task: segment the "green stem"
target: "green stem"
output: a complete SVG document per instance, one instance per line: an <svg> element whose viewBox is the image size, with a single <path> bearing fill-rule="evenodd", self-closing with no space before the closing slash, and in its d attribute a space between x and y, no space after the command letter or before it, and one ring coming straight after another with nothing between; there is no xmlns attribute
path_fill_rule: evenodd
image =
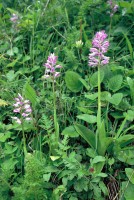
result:
<svg viewBox="0 0 134 200"><path fill-rule="evenodd" d="M97 125L96 140L96 152L98 148L98 143L99 135L101 124L101 88L100 73L100 63L98 66L98 105L97 120Z"/></svg>
<svg viewBox="0 0 134 200"><path fill-rule="evenodd" d="M105 119L106 117L105 122L106 120L106 127L108 133L109 128L108 130L109 125L108 118L109 104L109 101L107 104L106 114Z"/></svg>
<svg viewBox="0 0 134 200"><path fill-rule="evenodd" d="M69 29L70 27L70 25L68 13L66 8L65 6L65 14L67 21ZM64 5L66 6L66 1L64 0Z"/></svg>
<svg viewBox="0 0 134 200"><path fill-rule="evenodd" d="M110 38L112 25L112 18L111 16L110 21L109 29L108 40Z"/></svg>
<svg viewBox="0 0 134 200"><path fill-rule="evenodd" d="M25 134L24 131L23 120L21 120L22 122L21 127L22 125L22 129L23 139L23 143L24 155L28 154L27 153L26 144Z"/></svg>
<svg viewBox="0 0 134 200"><path fill-rule="evenodd" d="M57 122L57 118L56 107L56 99L55 90L55 86L54 77L53 79L53 99L54 113L54 124L55 132L56 142L58 145L59 132L58 134L59 130L58 132Z"/></svg>
<svg viewBox="0 0 134 200"><path fill-rule="evenodd" d="M100 76L100 64L98 67L98 107L97 120L97 125L98 131L100 129L101 123L101 85L100 81L101 83Z"/></svg>

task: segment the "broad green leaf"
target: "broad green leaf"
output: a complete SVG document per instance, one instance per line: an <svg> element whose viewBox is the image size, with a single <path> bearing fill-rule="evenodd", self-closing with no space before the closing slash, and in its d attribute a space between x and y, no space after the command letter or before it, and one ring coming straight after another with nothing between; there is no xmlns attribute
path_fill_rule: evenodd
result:
<svg viewBox="0 0 134 200"><path fill-rule="evenodd" d="M6 52L8 54L6 55L13 56L14 54L18 54L19 50L17 47L14 47L12 48Z"/></svg>
<svg viewBox="0 0 134 200"><path fill-rule="evenodd" d="M115 163L115 159L113 158L109 158L108 161L108 163L110 166L114 164Z"/></svg>
<svg viewBox="0 0 134 200"><path fill-rule="evenodd" d="M98 146L97 151L99 155L104 156L106 151L108 147L111 143L113 140L114 139L106 136L105 125L104 120L101 125L100 130L98 130Z"/></svg>
<svg viewBox="0 0 134 200"><path fill-rule="evenodd" d="M76 197L71 196L69 199L70 200L78 200L78 198Z"/></svg>
<svg viewBox="0 0 134 200"><path fill-rule="evenodd" d="M118 111L113 111L115 112L111 112L110 114L113 118L118 119L124 119L123 113Z"/></svg>
<svg viewBox="0 0 134 200"><path fill-rule="evenodd" d="M51 173L58 172L59 171L57 167L50 165L49 165L45 167L45 173Z"/></svg>
<svg viewBox="0 0 134 200"><path fill-rule="evenodd" d="M16 146L14 147L8 143L5 143L5 148L4 153L7 154L12 154L19 148Z"/></svg>
<svg viewBox="0 0 134 200"><path fill-rule="evenodd" d="M7 55L12 56L14 55L13 49L8 50L7 53L6 51Z"/></svg>
<svg viewBox="0 0 134 200"><path fill-rule="evenodd" d="M50 156L51 160L54 161L60 158L59 156Z"/></svg>
<svg viewBox="0 0 134 200"><path fill-rule="evenodd" d="M66 127L62 132L63 135L66 135L73 138L74 137L78 137L79 135L74 126L68 126L70 127Z"/></svg>
<svg viewBox="0 0 134 200"><path fill-rule="evenodd" d="M98 93L93 93L95 94L85 94L85 97L91 100L95 100L98 96Z"/></svg>
<svg viewBox="0 0 134 200"><path fill-rule="evenodd" d="M4 169L2 170L6 172L8 170L13 170L15 166L19 161L18 161L10 156L10 157L3 162L1 164L1 168Z"/></svg>
<svg viewBox="0 0 134 200"><path fill-rule="evenodd" d="M18 54L19 50L18 47L13 47L13 52L16 54Z"/></svg>
<svg viewBox="0 0 134 200"><path fill-rule="evenodd" d="M100 181L99 184L99 186L104 194L105 195L107 196L108 194L108 190L106 186L103 181Z"/></svg>
<svg viewBox="0 0 134 200"><path fill-rule="evenodd" d="M80 135L82 136L93 149L95 149L95 144L96 146L95 139L95 135L91 130L84 126L79 124L75 124L74 126L76 130L79 134Z"/></svg>
<svg viewBox="0 0 134 200"><path fill-rule="evenodd" d="M133 121L134 119L134 111L130 110L128 110L126 114L126 112L124 113L123 113L127 120L129 121Z"/></svg>
<svg viewBox="0 0 134 200"><path fill-rule="evenodd" d="M125 198L125 200L133 200L134 198L134 184L133 184L129 182L129 184L126 180L125 182L122 182L122 191L123 195Z"/></svg>
<svg viewBox="0 0 134 200"><path fill-rule="evenodd" d="M11 132L6 132L6 134L2 133L0 133L0 142L4 142L8 139L10 138L11 134Z"/></svg>
<svg viewBox="0 0 134 200"><path fill-rule="evenodd" d="M37 102L37 98L35 90L33 89L31 85L27 82L24 86L23 89L24 93L26 98L29 99L33 106L35 106Z"/></svg>
<svg viewBox="0 0 134 200"><path fill-rule="evenodd" d="M123 78L122 75L116 75L111 78L110 79L108 83L108 88L114 92L118 91L120 89L123 82Z"/></svg>
<svg viewBox="0 0 134 200"><path fill-rule="evenodd" d="M41 67L39 66L34 66L31 70L30 68L30 72L33 72L39 69Z"/></svg>
<svg viewBox="0 0 134 200"><path fill-rule="evenodd" d="M118 152L116 153L118 154L117 157L120 161L126 163L130 165L134 165L134 149L130 147L126 148L128 149L123 148L125 149L122 149ZM114 150L117 151L116 149Z"/></svg>
<svg viewBox="0 0 134 200"><path fill-rule="evenodd" d="M50 180L51 174L52 173L47 173L49 174L45 174L43 175L43 179L46 183L47 182Z"/></svg>
<svg viewBox="0 0 134 200"><path fill-rule="evenodd" d="M103 120L100 127L100 130L98 130L99 134L98 132L99 136L99 139L101 142L103 138L106 138L106 133L104 120Z"/></svg>
<svg viewBox="0 0 134 200"><path fill-rule="evenodd" d="M126 134L128 135L121 136L118 138L117 138L115 142L117 141L117 142L121 144L122 143L127 142L131 140L134 140L134 135Z"/></svg>
<svg viewBox="0 0 134 200"><path fill-rule="evenodd" d="M0 3L0 11L2 9L3 5L4 4Z"/></svg>
<svg viewBox="0 0 134 200"><path fill-rule="evenodd" d="M95 173L97 177L99 173L100 174L104 166L106 158L105 160L105 157L101 156L96 156L92 161L93 162L91 162L94 169L95 169Z"/></svg>
<svg viewBox="0 0 134 200"><path fill-rule="evenodd" d="M67 71L65 75L65 81L68 88L69 89L73 92L77 92L81 91L81 90L83 86L83 85L80 80L81 76L80 78L80 75L75 72L71 71Z"/></svg>
<svg viewBox="0 0 134 200"><path fill-rule="evenodd" d="M55 188L53 192L54 196L54 197L58 195L58 199L56 198L55 200L59 200L60 199L60 195L65 192L66 192L66 187L65 189L64 185L59 185L56 189Z"/></svg>
<svg viewBox="0 0 134 200"><path fill-rule="evenodd" d="M130 54L132 59L133 59L133 48L131 43L129 39L126 34L124 34L125 40L126 38L126 43L127 43Z"/></svg>
<svg viewBox="0 0 134 200"><path fill-rule="evenodd" d="M130 8L131 7L131 3L124 1L120 1L119 4L120 6L126 8Z"/></svg>
<svg viewBox="0 0 134 200"><path fill-rule="evenodd" d="M106 138L106 134L104 120L101 124L100 129L96 131L98 131L98 150L97 148L99 155L104 155L106 150L106 144L105 146Z"/></svg>
<svg viewBox="0 0 134 200"><path fill-rule="evenodd" d="M82 112L87 114L91 114L95 113L91 110L89 110L89 108L85 106L85 107L80 106L76 107Z"/></svg>
<svg viewBox="0 0 134 200"><path fill-rule="evenodd" d="M107 149L112 142L113 142L113 138L111 137L107 137L106 139L105 137L104 143L102 144L104 144L102 149L100 150L98 146L98 151L100 154L101 155L105 155L105 154L107 150Z"/></svg>
<svg viewBox="0 0 134 200"><path fill-rule="evenodd" d="M23 35L19 35L19 36L14 38L14 42L16 42L22 40L23 40L24 35L23 37Z"/></svg>
<svg viewBox="0 0 134 200"><path fill-rule="evenodd" d="M80 179L76 181L74 185L74 189L78 192L82 192L84 190L85 191L89 190L88 189L89 180L88 180L83 177L83 178Z"/></svg>
<svg viewBox="0 0 134 200"><path fill-rule="evenodd" d="M67 186L68 178L67 177L63 177L62 180L63 185L66 187Z"/></svg>
<svg viewBox="0 0 134 200"><path fill-rule="evenodd" d="M16 59L15 59L11 62L9 64L8 63L6 67L14 67L18 61L22 58L22 54L18 54ZM20 72L19 70L16 74L20 73Z"/></svg>
<svg viewBox="0 0 134 200"><path fill-rule="evenodd" d="M86 151L86 155L87 155L92 158L96 158L94 157L97 156L95 151L91 148L87 148Z"/></svg>
<svg viewBox="0 0 134 200"><path fill-rule="evenodd" d="M91 89L90 88L89 84L84 80L85 79L80 78L79 79L83 85L84 85L87 90Z"/></svg>
<svg viewBox="0 0 134 200"><path fill-rule="evenodd" d="M101 92L101 100L103 101L105 101L112 96L111 95L109 92L105 91Z"/></svg>
<svg viewBox="0 0 134 200"><path fill-rule="evenodd" d="M17 12L13 9L9 8L5 8L12 14L14 13L17 14Z"/></svg>
<svg viewBox="0 0 134 200"><path fill-rule="evenodd" d="M93 183L92 185L94 193L94 199L96 200L99 199L97 200L102 200L101 195L101 190L98 185Z"/></svg>
<svg viewBox="0 0 134 200"><path fill-rule="evenodd" d="M10 81L10 82L14 80L17 75L17 73L14 73L14 70L10 70L6 75L8 81Z"/></svg>
<svg viewBox="0 0 134 200"><path fill-rule="evenodd" d="M105 160L105 157L101 156L97 156L93 159L92 164L95 164L101 162L105 162L106 158Z"/></svg>
<svg viewBox="0 0 134 200"><path fill-rule="evenodd" d="M125 168L125 171L128 178L131 183L134 184L134 169L130 168Z"/></svg>
<svg viewBox="0 0 134 200"><path fill-rule="evenodd" d="M22 60L23 63L31 59L31 57L27 55L23 58L23 62Z"/></svg>
<svg viewBox="0 0 134 200"><path fill-rule="evenodd" d="M90 83L92 87L97 87L98 85L98 72L96 72L91 76L90 81ZM100 82L102 82L104 78L104 72L102 69L100 72Z"/></svg>
<svg viewBox="0 0 134 200"><path fill-rule="evenodd" d="M93 115L83 114L79 115L78 114L77 118L85 121L89 123L96 123L97 121L97 117Z"/></svg>
<svg viewBox="0 0 134 200"><path fill-rule="evenodd" d="M121 101L123 97L123 94L121 93L117 93L115 94L111 97L108 97L107 100L111 103L117 106L117 104L118 106Z"/></svg>
<svg viewBox="0 0 134 200"><path fill-rule="evenodd" d="M134 80L129 77L127 77L127 81L130 88L131 95L132 101L132 105L134 105Z"/></svg>
<svg viewBox="0 0 134 200"><path fill-rule="evenodd" d="M105 173L99 173L96 175L104 178L107 177L107 174Z"/></svg>
<svg viewBox="0 0 134 200"><path fill-rule="evenodd" d="M124 8L126 13L133 13L133 6L134 8L133 4L134 4L133 0L130 2L132 3L124 1L119 1L119 6L123 8Z"/></svg>

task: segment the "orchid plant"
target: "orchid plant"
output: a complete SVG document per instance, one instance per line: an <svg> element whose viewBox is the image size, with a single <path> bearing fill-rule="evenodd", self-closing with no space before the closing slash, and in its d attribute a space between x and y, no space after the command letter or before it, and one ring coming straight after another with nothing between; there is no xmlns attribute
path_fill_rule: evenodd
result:
<svg viewBox="0 0 134 200"><path fill-rule="evenodd" d="M98 68L98 103L97 120L97 124L96 133L95 133L86 127L82 125L78 124L75 124L75 128L78 133L88 142L96 156L105 156L106 151L107 151L109 146L112 145L113 150L115 148L116 150L116 146L121 145L122 145L124 141L130 142L134 137L134 136L130 135L129 134L125 135L126 131L123 131L125 124L127 120L131 120L130 115L130 111L126 112L125 118L122 122L120 126L116 131L115 137L111 136L112 137L109 137L109 133L106 132L105 127L105 122L102 118L101 97L101 68L105 65L109 63L109 57L105 56L105 53L107 53L109 45L109 41L107 39L108 36L104 30L97 32L94 37L92 42L92 46L90 50L89 59L89 66ZM100 172L102 169L102 167L104 163L103 162L101 166L100 164Z"/></svg>
<svg viewBox="0 0 134 200"><path fill-rule="evenodd" d="M18 114L19 116L20 117L16 116L18 117L14 116L16 117L11 117L15 122L21 125L22 129L23 138L24 152L25 153L27 152L26 147L26 142L24 130L24 122L26 121L30 121L32 120L31 116L32 112L32 108L31 107L30 102L29 100L25 100L21 95L21 94L18 93L18 97L16 98L15 99L16 102L13 104L14 108L13 112Z"/></svg>
<svg viewBox="0 0 134 200"><path fill-rule="evenodd" d="M98 69L98 107L97 120L97 124L98 132L100 131L101 125L101 91L100 74L100 68L104 65L108 64L109 62L109 57L108 57L104 55L108 50L109 45L109 41L107 39L106 41L107 35L104 30L97 32L92 42L92 48L90 50L91 53L89 55L89 66L96 67L97 65ZM96 149L97 151L98 140L98 136L96 133Z"/></svg>
<svg viewBox="0 0 134 200"><path fill-rule="evenodd" d="M45 68L45 73L43 77L41 78L46 79L51 79L52 83L53 97L54 114L54 120L55 136L55 144L56 144L54 148L56 149L58 148L59 134L59 127L57 118L56 107L56 98L55 89L56 77L57 79L60 75L60 72L57 71L57 69L61 69L62 67L61 65L57 65L57 61L58 57L53 53L51 53L48 57L47 62L44 64ZM55 153L55 149L54 152L51 144L50 147L51 151Z"/></svg>
<svg viewBox="0 0 134 200"><path fill-rule="evenodd" d="M110 0L107 2L110 7L111 11L110 13L110 17L114 17L113 16L117 11L119 7L117 4L116 4L111 0Z"/></svg>

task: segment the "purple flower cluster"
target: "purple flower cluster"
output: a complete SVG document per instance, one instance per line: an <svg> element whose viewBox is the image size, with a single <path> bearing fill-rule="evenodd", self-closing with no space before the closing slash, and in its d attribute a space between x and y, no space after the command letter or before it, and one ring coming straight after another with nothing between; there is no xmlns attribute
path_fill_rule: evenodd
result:
<svg viewBox="0 0 134 200"><path fill-rule="evenodd" d="M93 66L92 67L100 65L104 65L109 63L109 57L103 55L107 52L109 46L109 42L106 40L107 36L107 35L103 29L102 31L100 31L96 33L94 38L92 42L92 48L90 48L90 52L91 52L89 55L89 66Z"/></svg>
<svg viewBox="0 0 134 200"><path fill-rule="evenodd" d="M30 105L30 101L29 100L25 100L18 92L18 97L16 98L15 99L16 102L13 105L15 109L13 111L14 113L18 113L20 114L20 118L16 117L12 117L12 119L13 119L19 124L21 124L23 120L30 121L31 119L32 118L28 116L31 114L32 110Z"/></svg>
<svg viewBox="0 0 134 200"><path fill-rule="evenodd" d="M116 13L119 7L117 4L113 4L115 3L111 0L110 0L107 2L110 7L111 11L110 13L110 17L111 17L115 14L113 13Z"/></svg>
<svg viewBox="0 0 134 200"><path fill-rule="evenodd" d="M16 23L17 22L19 18L18 15L13 13L11 18L10 19L11 22Z"/></svg>
<svg viewBox="0 0 134 200"><path fill-rule="evenodd" d="M60 76L60 72L57 72L56 69L61 68L63 67L59 65L56 65L58 57L54 55L56 54L52 53L48 56L47 62L42 66L45 66L46 68L45 73L46 74L42 77L46 79L51 77L55 79L56 78Z"/></svg>

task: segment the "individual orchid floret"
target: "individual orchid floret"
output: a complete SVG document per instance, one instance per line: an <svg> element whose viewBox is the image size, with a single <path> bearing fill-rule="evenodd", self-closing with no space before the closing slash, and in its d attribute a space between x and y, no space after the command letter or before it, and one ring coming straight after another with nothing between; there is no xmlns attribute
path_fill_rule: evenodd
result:
<svg viewBox="0 0 134 200"><path fill-rule="evenodd" d="M110 7L111 11L110 12L110 16L111 18L114 14L115 13L116 13L119 7L117 4L116 4L111 0L110 0L107 2Z"/></svg>
<svg viewBox="0 0 134 200"><path fill-rule="evenodd" d="M89 61L89 66L93 66L92 67L101 65L105 65L109 63L109 57L105 56L104 53L106 53L108 51L109 43L107 39L106 41L107 35L104 30L101 31L97 32L94 38L93 39L92 44L92 48L90 48Z"/></svg>
<svg viewBox="0 0 134 200"><path fill-rule="evenodd" d="M16 98L15 99L16 102L13 104L14 108L13 112L16 113L20 114L19 115L19 117L12 117L13 121L14 120L19 124L21 124L24 120L29 121L31 120L30 114L31 116L32 110L30 105L30 101L29 100L25 100L18 92L18 97Z"/></svg>
<svg viewBox="0 0 134 200"><path fill-rule="evenodd" d="M19 18L18 15L13 13L11 19L10 17L10 21L13 21L11 22L16 23L17 22Z"/></svg>
<svg viewBox="0 0 134 200"><path fill-rule="evenodd" d="M60 72L57 72L56 69L58 69L59 67L59 69L63 67L59 65L56 65L58 57L54 55L56 54L52 53L48 56L47 62L42 66L45 66L46 67L45 71L45 75L42 77L46 79L49 78L53 78L54 79L60 76Z"/></svg>

